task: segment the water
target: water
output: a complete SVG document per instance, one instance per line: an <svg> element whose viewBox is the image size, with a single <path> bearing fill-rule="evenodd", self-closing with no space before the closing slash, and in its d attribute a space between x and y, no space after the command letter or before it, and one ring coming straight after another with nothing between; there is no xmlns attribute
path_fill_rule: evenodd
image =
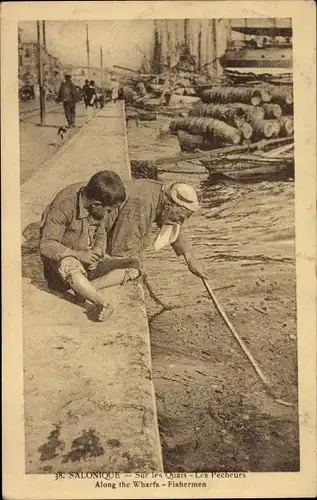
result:
<svg viewBox="0 0 317 500"><path fill-rule="evenodd" d="M174 307L169 311L162 311L147 295L147 307L150 320L153 369L165 469L170 471L185 470L298 470L297 381L297 369L296 336L294 241L294 182L264 182L253 184L226 183L211 185L203 167L191 163L178 168L198 173L165 173L159 177L163 180L178 180L191 183L197 190L201 198L202 209L186 223L187 233L192 243L196 257L203 262L210 278L210 283L222 305L251 351L280 394L295 403L295 410L278 406L269 398L244 355L219 316L208 297L200 279L191 274L182 258L176 256L171 248L165 248L156 254L150 248L145 255L145 266L152 288L163 303ZM129 125L128 132L130 159L149 160L179 153L178 141L174 136L159 138L159 131L170 120L162 118L155 122L149 122L137 128L134 123Z"/></svg>
<svg viewBox="0 0 317 500"><path fill-rule="evenodd" d="M197 258L204 260L206 267L211 268L211 262L218 261L242 260L255 259L258 263L281 258L294 259L294 182L264 182L253 184L247 184L232 182L210 185L206 170L199 164L179 165L179 169L197 170L198 174L177 174L165 173L159 176L163 180L176 180L188 182L194 186L201 198L202 207L199 213L194 215L186 224L186 231L193 244ZM167 123L167 119L162 118L157 122L150 122L145 126L137 128L132 124L128 130L130 159L153 159L176 154L180 151L175 135L165 139L159 139L159 129ZM155 255L149 251L146 261L154 273L158 262L164 259L163 273L169 276L163 285L165 296L173 296L175 292L175 283L169 277L171 272L180 271L180 267L172 251L168 248ZM173 171L177 168L172 166Z"/></svg>

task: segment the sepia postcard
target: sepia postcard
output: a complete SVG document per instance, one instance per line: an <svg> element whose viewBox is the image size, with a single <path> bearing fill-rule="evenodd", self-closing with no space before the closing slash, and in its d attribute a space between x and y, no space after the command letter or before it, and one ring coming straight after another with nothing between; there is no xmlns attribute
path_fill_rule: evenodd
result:
<svg viewBox="0 0 317 500"><path fill-rule="evenodd" d="M5 499L251 498L316 497L316 29L316 9L313 1L207 1L3 2L1 40L3 348L3 494Z"/></svg>

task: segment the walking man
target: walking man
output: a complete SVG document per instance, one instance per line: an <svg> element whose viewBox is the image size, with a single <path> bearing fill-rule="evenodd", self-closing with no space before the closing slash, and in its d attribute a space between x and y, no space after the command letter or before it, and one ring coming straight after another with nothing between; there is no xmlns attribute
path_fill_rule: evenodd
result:
<svg viewBox="0 0 317 500"><path fill-rule="evenodd" d="M201 278L208 277L201 263L196 260L192 247L184 232L183 223L193 215L200 207L197 195L194 189L189 185L177 182L167 183L147 179L131 180L125 185L126 191L126 200L115 219L112 220L111 228L107 227L108 235L108 243L107 252L113 256L141 256L142 251L151 245L151 233L155 224L160 230L154 243L154 249L158 251L170 243L177 256L183 256L190 271L195 275Z"/></svg>
<svg viewBox="0 0 317 500"><path fill-rule="evenodd" d="M42 216L40 232L40 253L44 269L44 275L49 288L60 293L65 293L72 290L77 298L91 302L96 307L96 319L103 322L112 312L110 306L106 303L98 290L129 281L137 278L140 274L140 265L137 259L113 259L105 254L107 240L105 228L105 219L110 216L113 221L118 213L118 209L125 199L125 189L120 177L112 171L99 171L89 181L73 184L60 191L45 210Z"/></svg>
<svg viewBox="0 0 317 500"><path fill-rule="evenodd" d="M91 120L93 116L93 111L96 104L97 96L96 90L95 88L95 84L94 80L91 80L85 92L86 98L87 119L87 122Z"/></svg>
<svg viewBox="0 0 317 500"><path fill-rule="evenodd" d="M89 80L87 79L86 78L85 83L82 89L84 100L85 107L87 110L87 90L89 87Z"/></svg>
<svg viewBox="0 0 317 500"><path fill-rule="evenodd" d="M79 100L79 96L75 85L71 80L71 74L65 74L65 81L61 83L60 88L58 93L57 102L62 102L64 107L65 116L67 121L68 127L75 127L76 113L76 104Z"/></svg>
<svg viewBox="0 0 317 500"><path fill-rule="evenodd" d="M119 81L114 78L112 78L111 85L111 96L112 102L116 102L118 100L119 96L119 90L120 86Z"/></svg>

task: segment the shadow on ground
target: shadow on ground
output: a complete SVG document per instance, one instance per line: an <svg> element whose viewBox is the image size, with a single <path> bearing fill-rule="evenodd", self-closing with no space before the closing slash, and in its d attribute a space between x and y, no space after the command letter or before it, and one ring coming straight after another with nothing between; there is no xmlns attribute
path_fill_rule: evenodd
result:
<svg viewBox="0 0 317 500"><path fill-rule="evenodd" d="M30 279L32 284L40 289L47 290L46 281L43 274L43 267L39 251L40 221L37 221L28 225L22 233L23 239L21 249L22 277L25 278Z"/></svg>

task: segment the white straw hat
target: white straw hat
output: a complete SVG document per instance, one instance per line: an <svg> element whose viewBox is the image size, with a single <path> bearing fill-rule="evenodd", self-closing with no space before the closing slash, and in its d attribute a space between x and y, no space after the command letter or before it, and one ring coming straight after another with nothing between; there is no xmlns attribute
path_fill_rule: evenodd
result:
<svg viewBox="0 0 317 500"><path fill-rule="evenodd" d="M185 183L173 182L174 183L167 184L163 186L163 190L172 200L176 205L186 208L192 212L196 212L200 207L200 206L197 194L193 187Z"/></svg>

